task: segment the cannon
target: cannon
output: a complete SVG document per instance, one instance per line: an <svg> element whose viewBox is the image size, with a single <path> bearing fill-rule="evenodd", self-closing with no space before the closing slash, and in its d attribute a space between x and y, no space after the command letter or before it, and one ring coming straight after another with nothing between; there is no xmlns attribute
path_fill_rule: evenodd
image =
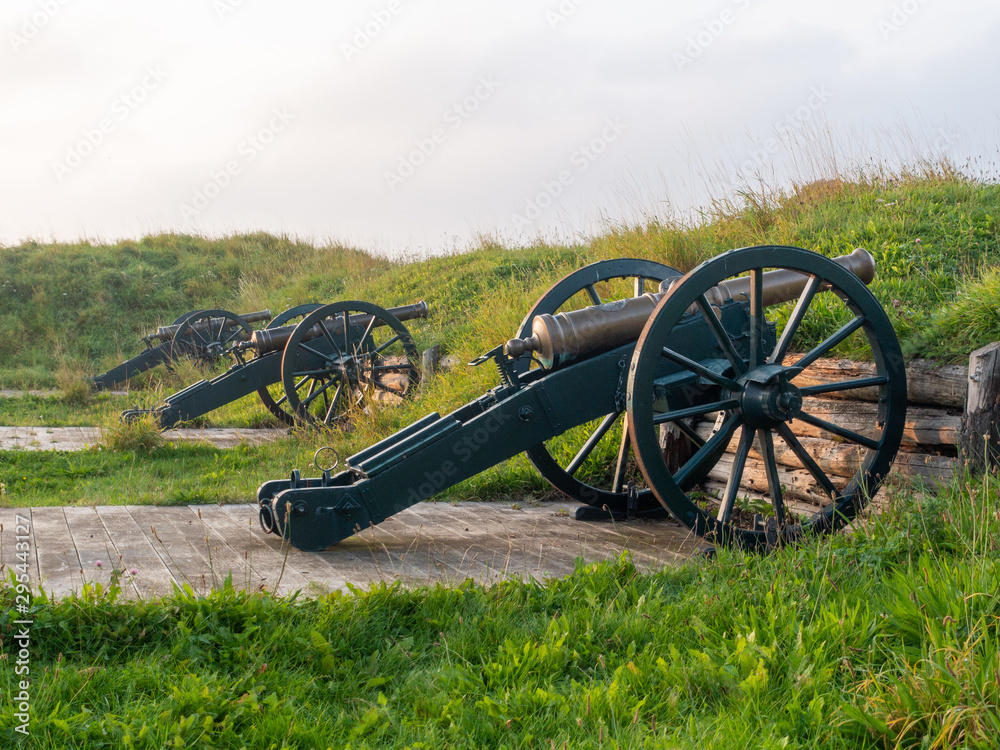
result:
<svg viewBox="0 0 1000 750"><path fill-rule="evenodd" d="M899 344L887 315L866 285L874 276L874 259L863 249L834 260L793 246L760 246L733 250L706 261L685 274L655 262L622 259L597 262L568 275L550 288L527 314L516 336L469 364L495 363L500 385L447 415L433 413L346 459L346 466L334 473L339 461L319 469L322 475L304 479L299 472L261 484L257 496L261 527L306 550L320 550L523 451L550 484L581 503L577 518L655 516L667 512L709 542L759 549L834 530L851 521L876 492L890 468L902 438L906 406L905 372ZM869 350L876 374L819 385L796 385L796 378L841 344ZM877 390L878 405L870 424L846 426L813 413L818 396L864 388ZM828 475L812 452L806 430L832 435L857 454L857 470L850 479ZM807 501L781 484L776 453L795 457L812 484ZM742 485L751 450L761 457L767 490L756 495ZM725 481L713 491L708 479L725 465ZM615 284L632 287L618 299L608 299ZM660 292L645 292L649 281L660 283Z"/></svg>
<svg viewBox="0 0 1000 750"><path fill-rule="evenodd" d="M202 365L220 360L237 344L248 339L253 330L251 324L271 320L270 309L240 315L220 309L189 311L176 319L172 325L160 327L154 332L139 339L146 347L141 353L104 373L90 378L89 384L94 391L107 390L161 364L169 365L181 359L192 359Z"/></svg>
<svg viewBox="0 0 1000 750"><path fill-rule="evenodd" d="M122 412L121 419L126 422L151 413L163 430L203 415L219 407L256 392L268 411L287 424L301 423L325 427L374 401L395 400L405 395L418 378L418 354L403 321L426 317L429 309L424 301L388 310L363 301L345 301L325 305L310 304L293 307L276 316L265 328L250 332L249 337L234 344L228 351L236 361L226 372L210 380L201 380L167 397L162 404L152 409L133 408Z"/></svg>

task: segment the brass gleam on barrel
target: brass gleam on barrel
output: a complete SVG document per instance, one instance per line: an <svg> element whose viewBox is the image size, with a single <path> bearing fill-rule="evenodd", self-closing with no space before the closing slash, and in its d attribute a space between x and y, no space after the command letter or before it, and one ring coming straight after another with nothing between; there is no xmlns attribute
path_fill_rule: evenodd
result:
<svg viewBox="0 0 1000 750"><path fill-rule="evenodd" d="M259 355L284 349L296 326L290 325L254 331L249 342L249 348L256 350ZM425 301L386 310L400 321L406 321L418 318L426 318L428 314L428 307ZM332 335L343 335L343 323L342 318L325 319L328 333ZM366 314L350 315L351 327L367 327L373 316ZM309 340L323 335L323 329L318 322L306 335L302 340ZM384 324L381 320L376 320L374 328Z"/></svg>
<svg viewBox="0 0 1000 750"><path fill-rule="evenodd" d="M182 323L169 326L160 326L155 333L149 335L150 340L154 338L164 341L171 340L184 324ZM270 320L272 316L269 309L250 313L239 316L248 323L252 323ZM223 323L225 319L220 317L210 318L210 321L201 321L193 324L189 327L194 331L207 330L210 326L214 327Z"/></svg>
<svg viewBox="0 0 1000 750"><path fill-rule="evenodd" d="M532 322L532 334L529 338L508 340L504 352L511 357L518 357L533 350L544 367L551 367L557 356L563 361L614 348L637 339L654 309L674 285L681 283L683 275L664 280L661 293L652 293L565 313L537 315ZM808 280L809 276L790 270L780 269L763 273L763 305L768 306L798 299ZM875 276L875 260L866 250L859 248L852 253L832 260L851 272L867 285ZM719 305L728 298L749 298L750 276L743 276L723 282L704 294L711 304ZM819 290L830 289L825 283ZM693 306L689 313L698 309Z"/></svg>

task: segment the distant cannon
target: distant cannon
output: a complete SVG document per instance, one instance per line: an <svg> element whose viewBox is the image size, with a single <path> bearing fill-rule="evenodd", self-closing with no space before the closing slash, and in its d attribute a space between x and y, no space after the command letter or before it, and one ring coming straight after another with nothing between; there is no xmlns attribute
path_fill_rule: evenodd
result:
<svg viewBox="0 0 1000 750"><path fill-rule="evenodd" d="M96 391L106 390L125 382L131 378L160 364L168 365L182 359L192 359L201 364L217 361L229 353L236 344L249 338L253 331L251 324L271 320L270 309L241 315L218 309L193 311L180 316L171 326L159 327L156 331L141 338L146 347L140 354L102 374L89 379L92 389Z"/></svg>
<svg viewBox="0 0 1000 750"><path fill-rule="evenodd" d="M290 425L296 422L327 427L353 410L363 409L369 402L394 401L406 395L418 379L418 353L403 321L427 317L427 303L421 302L387 310L367 302L347 301L325 305L313 304L292 307L273 319L264 329L256 330L229 350L237 362L228 370L214 379L199 381L167 397L163 404L152 409L132 409L122 412L121 421L129 421L151 413L163 429L198 417L254 392L273 415Z"/></svg>
<svg viewBox="0 0 1000 750"><path fill-rule="evenodd" d="M863 249L834 260L795 247L768 246L737 249L713 258L686 274L653 262L623 259L599 262L576 271L551 287L529 312L516 336L469 364L496 363L502 384L444 417L434 413L349 458L340 473L327 466L319 477L279 479L263 483L257 491L261 526L305 550L320 550L523 451L551 484L583 504L577 518L655 516L667 511L695 532L715 542L762 549L807 535L829 532L851 521L873 496L889 470L902 438L906 409L906 382L902 356L890 320L866 286L874 274L874 260ZM876 375L817 385L796 385L796 377L844 342L870 349ZM878 390L878 412L864 428L842 425L811 413L818 396L864 388ZM832 435L858 453L858 469L849 480L827 474L811 451L805 429ZM793 456L811 483L808 493L781 486L775 442L783 454ZM751 450L762 456L766 492L756 495L742 486ZM725 455L730 462L723 487L712 488L708 480ZM608 290L625 282L633 285L625 297L608 302ZM644 293L649 280L662 284L660 294ZM805 352L790 365L789 352Z"/></svg>

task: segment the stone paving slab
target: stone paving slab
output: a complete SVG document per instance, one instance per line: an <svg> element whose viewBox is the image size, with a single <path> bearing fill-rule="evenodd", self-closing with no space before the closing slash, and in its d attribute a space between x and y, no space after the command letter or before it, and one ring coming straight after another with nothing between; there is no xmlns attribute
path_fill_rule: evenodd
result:
<svg viewBox="0 0 1000 750"><path fill-rule="evenodd" d="M25 534L24 519L32 520L27 547L30 582L57 597L80 591L85 581L108 585L114 569L120 570L123 595L129 599L161 596L186 583L199 594L220 586L228 576L237 588L314 595L355 585L364 588L376 583L399 581L407 585L455 584L470 578L485 586L512 577L543 579L568 575L579 557L587 563L616 558L628 550L639 569L653 570L681 562L695 554L698 539L672 521L580 522L572 518L575 503L547 503L517 508L501 503L465 502L461 503L422 503L320 552L301 552L259 528L255 505L123 506L0 508L0 575L6 576L17 560L17 534Z"/></svg>
<svg viewBox="0 0 1000 750"><path fill-rule="evenodd" d="M0 450L43 450L80 451L101 443L102 429L95 427L0 427ZM288 429L282 428L240 429L228 428L187 428L167 430L162 433L166 440L187 441L204 441L220 448L229 448L244 444L251 445L260 445L276 441L288 435Z"/></svg>

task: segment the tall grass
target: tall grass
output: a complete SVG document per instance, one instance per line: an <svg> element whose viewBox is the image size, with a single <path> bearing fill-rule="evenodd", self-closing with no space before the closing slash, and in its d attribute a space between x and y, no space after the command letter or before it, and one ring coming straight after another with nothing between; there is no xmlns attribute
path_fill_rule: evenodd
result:
<svg viewBox="0 0 1000 750"><path fill-rule="evenodd" d="M309 598L282 598L225 587L203 596L184 586L162 602L121 602L115 585L57 603L37 599L32 611L32 736L36 747L367 747L800 748L993 747L1000 715L997 684L1000 563L997 477L962 477L936 494L895 493L887 510L854 533L815 540L762 557L722 550L715 557L645 574L628 558L584 566L563 579L413 589L384 584ZM11 727L13 707L0 704L0 726ZM12 613L13 589L0 591L3 612ZM9 690L15 677L10 669L0 674L0 687ZM0 631L10 630L14 614L0 615Z"/></svg>

